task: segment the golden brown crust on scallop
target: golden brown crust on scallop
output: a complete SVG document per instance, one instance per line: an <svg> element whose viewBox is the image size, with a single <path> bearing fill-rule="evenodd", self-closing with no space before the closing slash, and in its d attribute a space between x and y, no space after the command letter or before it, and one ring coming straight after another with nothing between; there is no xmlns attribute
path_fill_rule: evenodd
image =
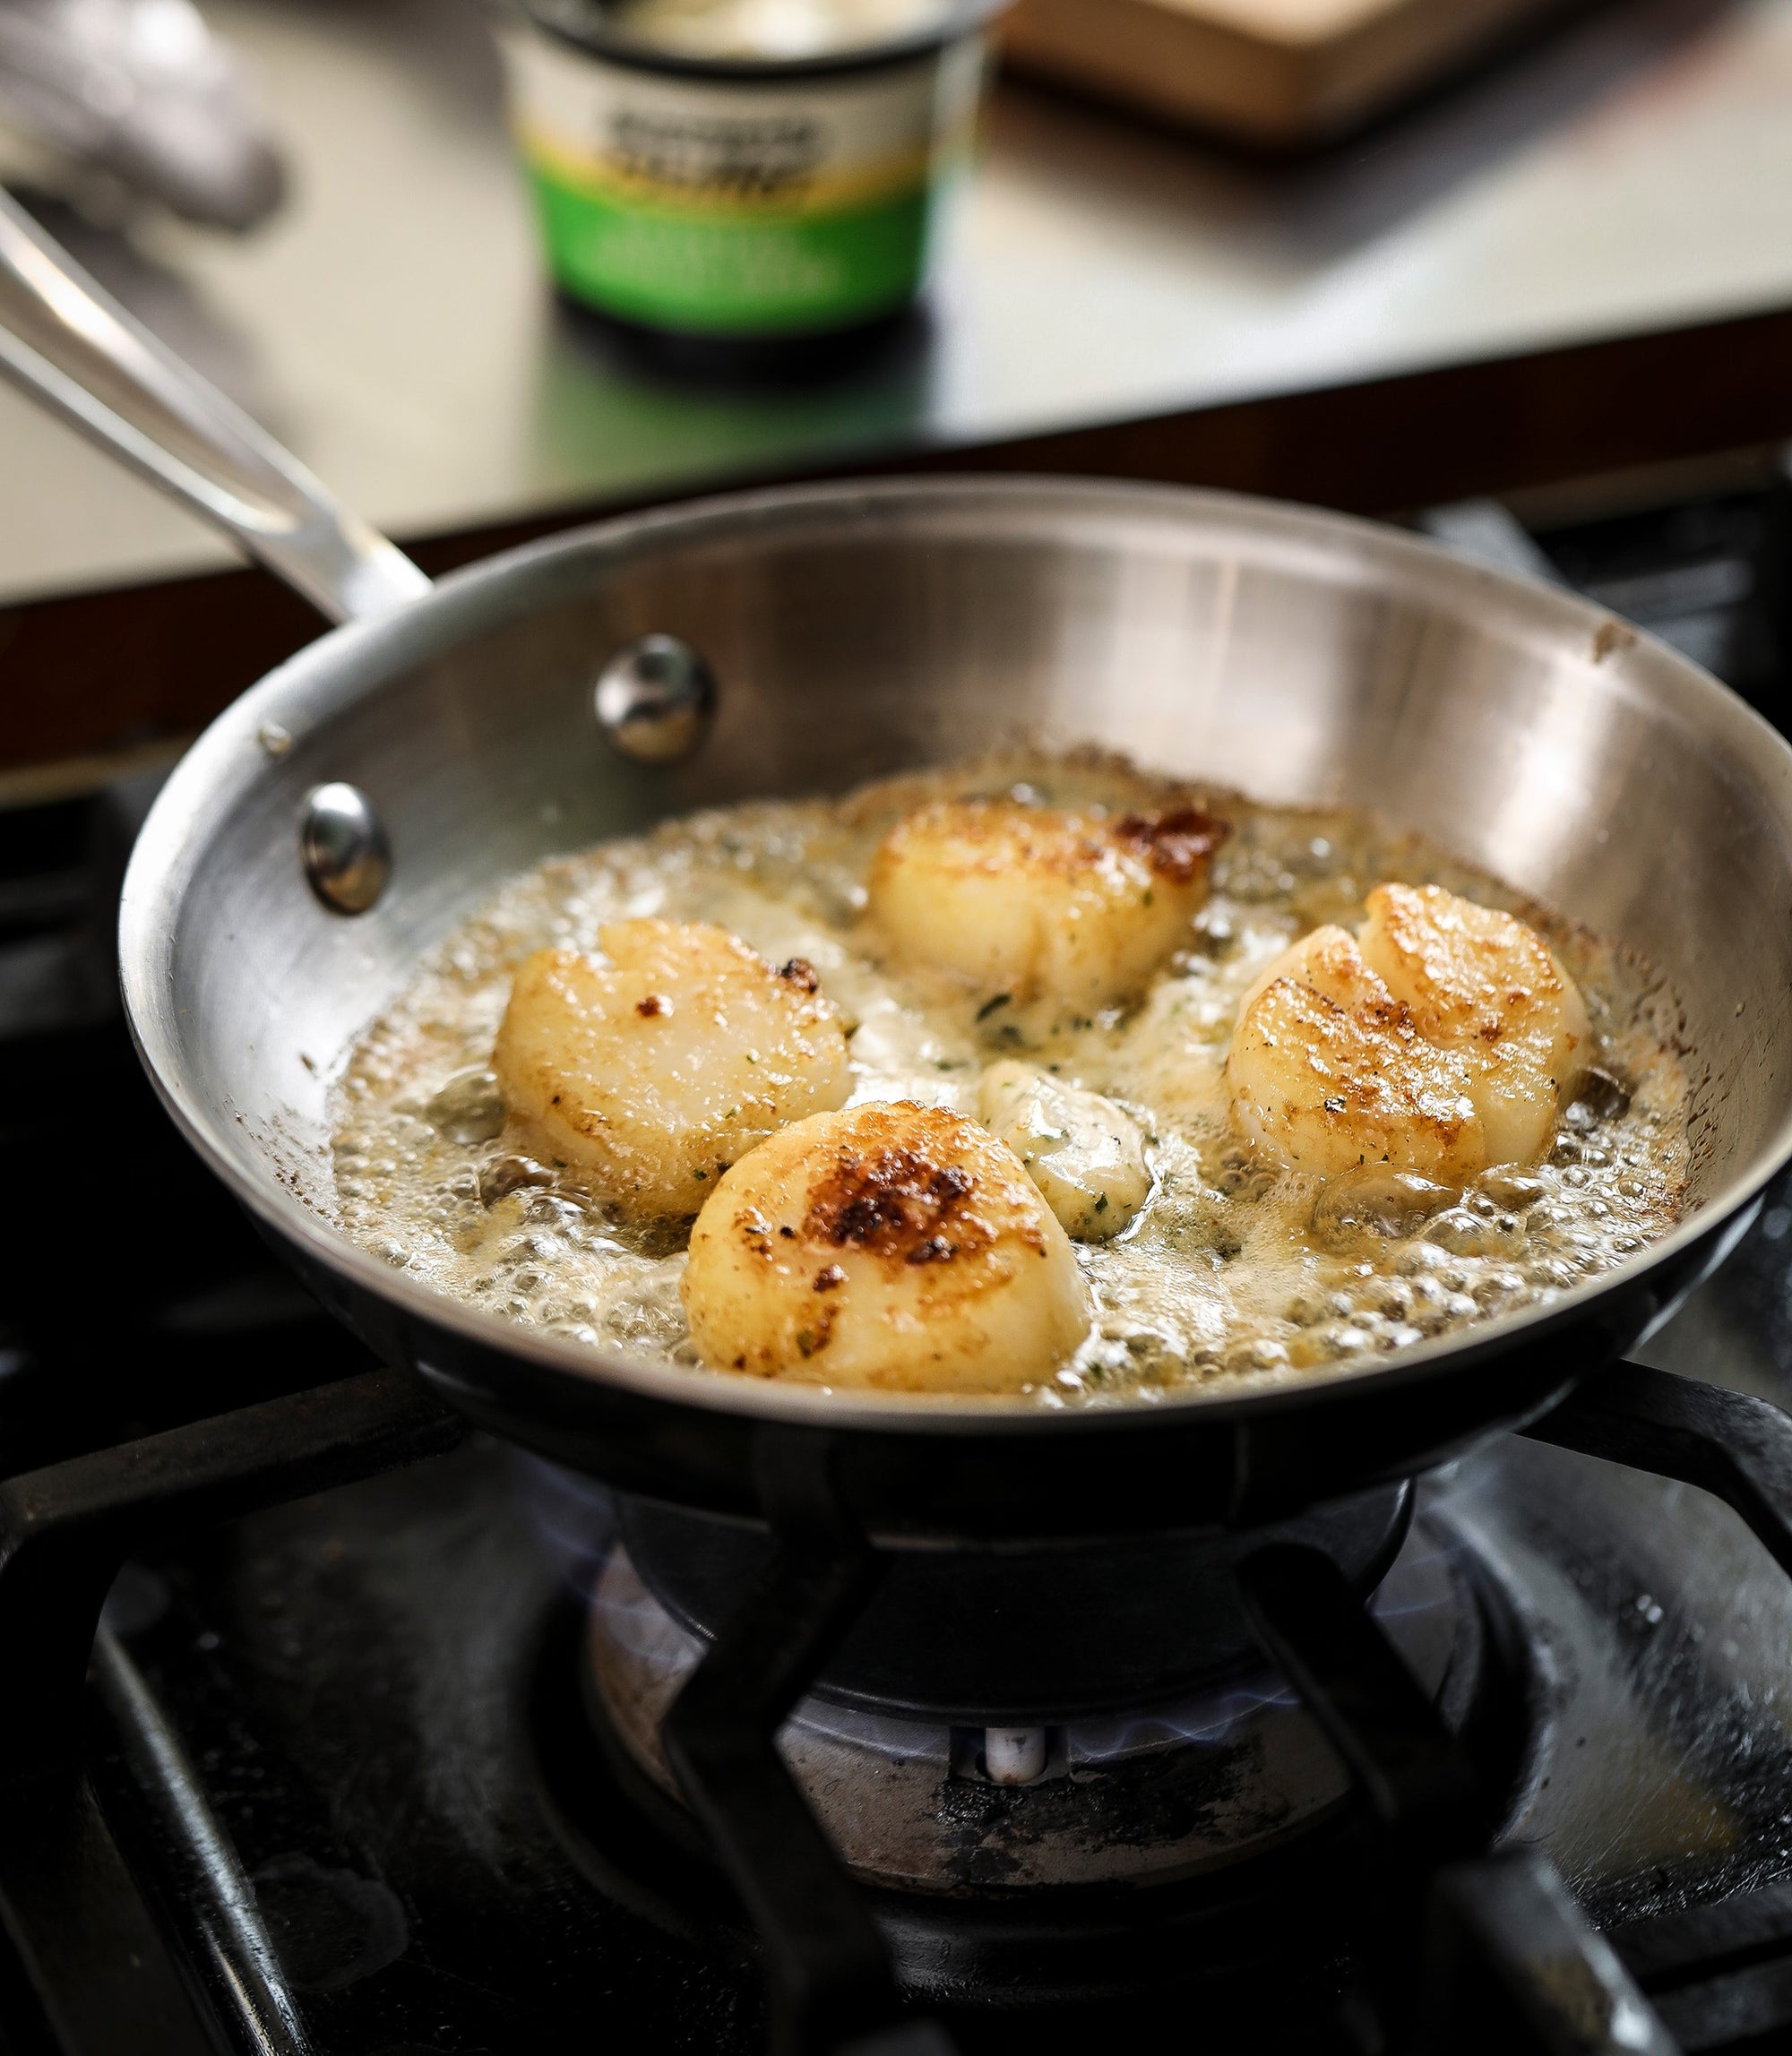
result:
<svg viewBox="0 0 1792 2056"><path fill-rule="evenodd" d="M732 933L714 925L642 919L612 924L600 930L601 959L564 949L537 951L518 968L492 1060L517 1138L535 1154L576 1167L598 1190L628 1212L649 1217L694 1214L728 1166L784 1123L844 1101L851 1087L844 1031L806 964L797 977L774 969Z"/></svg>
<svg viewBox="0 0 1792 2056"><path fill-rule="evenodd" d="M1513 1017L1562 999L1566 982L1545 941L1529 925L1498 909L1485 908L1436 886L1413 888L1388 882L1368 894L1360 946L1383 982L1400 991L1422 1034L1438 1042L1500 1041L1517 1025Z"/></svg>
<svg viewBox="0 0 1792 2056"><path fill-rule="evenodd" d="M802 1232L805 1239L859 1247L877 1255L913 1264L947 1260L986 1243L990 1231L971 1209L975 1183L969 1173L954 1166L941 1166L916 1150L899 1148L843 1155L811 1200Z"/></svg>
<svg viewBox="0 0 1792 2056"><path fill-rule="evenodd" d="M1274 1156L1297 1168L1331 1175L1366 1162L1460 1180L1485 1162L1478 1118L1468 1096L1461 1062L1421 1038L1410 1015L1366 968L1348 935L1335 930L1322 938L1316 968L1329 991L1294 974L1276 976L1260 988L1241 1013L1228 1068L1245 1124Z"/></svg>
<svg viewBox="0 0 1792 2056"><path fill-rule="evenodd" d="M1196 806L1187 806L1150 816L1129 813L1112 824L1115 840L1136 848L1159 875L1177 884L1187 884L1202 874L1207 861L1228 834L1228 827Z"/></svg>
<svg viewBox="0 0 1792 2056"><path fill-rule="evenodd" d="M1359 933L1364 956L1391 991L1409 1007L1419 1032L1436 1045L1460 1053L1468 1069L1468 1088L1483 1119L1490 1161L1529 1162L1542 1148L1560 1105L1570 1097L1590 1057L1590 1032L1583 1000L1540 934L1519 918L1434 886L1417 888L1390 883L1370 892Z"/></svg>
<svg viewBox="0 0 1792 2056"><path fill-rule="evenodd" d="M733 1167L697 1217L682 1291L693 1336L706 1363L755 1374L901 1389L1001 1390L1046 1377L1082 1340L1088 1320L1077 1267L1064 1232L1011 1152L976 1125L945 1110L901 1101L818 1115L780 1131Z"/></svg>
<svg viewBox="0 0 1792 2056"><path fill-rule="evenodd" d="M1133 996L1187 933L1189 922L1205 897L1208 859L1225 831L1193 805L1121 818L1024 805L1012 800L971 798L935 801L896 822L874 856L867 879L867 915L896 954L916 967L948 971L981 994L999 994L1016 1006L1045 1005L1080 1014Z"/></svg>

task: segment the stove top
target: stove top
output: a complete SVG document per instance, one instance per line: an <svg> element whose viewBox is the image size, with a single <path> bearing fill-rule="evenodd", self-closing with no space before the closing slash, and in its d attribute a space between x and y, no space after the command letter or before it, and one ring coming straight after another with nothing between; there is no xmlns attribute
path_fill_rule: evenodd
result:
<svg viewBox="0 0 1792 2056"><path fill-rule="evenodd" d="M1125 1565L905 1562L876 1586L850 1553L781 1564L763 1536L685 1524L471 1435L330 1322L278 1267L162 1119L104 994L108 899L143 796L125 791L0 825L0 1124L23 1193L0 1312L0 1639L11 1656L0 1788L0 2055L216 2050L399 2056L569 2048L918 2056L1195 2042L1208 2050L1765 2049L1792 2026L1792 1194L1780 1187L1727 1264L1643 1354L1656 1368L1605 1372L1531 1438L1509 1438L1419 1484L1234 1547L1219 1570L1193 1544L1136 1545ZM1725 662L1759 705L1778 712L1780 486L1543 537L1556 570ZM86 1247L96 1172L66 1131L69 1105L104 1108L124 1234L98 1281ZM905 2023L856 2004L889 1965L910 2009ZM707 1702L662 1729L661 1717L711 1646ZM1044 1647L1052 1663L1023 1690L1016 1652ZM794 1788L759 1754L778 1727ZM851 1870L806 1841L817 1816Z"/></svg>
<svg viewBox="0 0 1792 2056"><path fill-rule="evenodd" d="M285 2047L351 2052L516 2051L600 2034L620 2048L758 2051L766 2031L748 1923L694 1841L675 1836L607 1758L590 1716L589 1555L612 1510L513 1452L478 1441L399 1473L266 1511L132 1562L109 1596L86 1714L85 1755L98 1799L139 1881L241 2047L262 2047L237 1954L260 1964L268 2012L297 2024ZM1513 1755L1506 1842L1538 1846L1644 1980L1684 2049L1731 2048L1738 2038L1710 2032L1713 1976L1770 1970L1792 2017L1792 1584L1736 1514L1693 1487L1515 1437L1426 1484L1409 1550L1383 1589L1397 1639L1438 1679L1439 1581L1489 1577L1521 1633L1524 1734ZM1148 1952L1174 1935L1179 1952L1141 1994L1119 1996L1085 1908L1042 1908L1043 1933L980 1936L959 1953L1030 1980L968 1992L949 1946L952 1903L879 1896L910 1986L940 2001L962 2050L1081 2048L1092 2024L1151 2039L1197 2011L1210 2049L1360 2047L1348 1921L1311 1897L1356 1889L1346 1779L1287 1689L1254 1684L1190 1707L1185 1736L1139 1738L1182 1759L1183 1789L1120 1821L1174 1870L1189 1860L1174 1830L1209 1842L1175 1907L1106 1907L1107 1925L1137 1920ZM1026 1889L1018 1854L1039 1846L1021 1810L1073 1794L1071 1776L1007 1789L953 1759L951 1725L922 1738L877 1738L948 1827L958 1881ZM1692 1373L1711 1370L1702 1331L1786 1273L1770 1220L1656 1351ZM1294 1835L1237 1785L1241 1755L1262 1769L1263 1721L1289 1731L1267 1749L1278 1790L1304 1777L1317 1827ZM791 1734L804 1772L857 1739L806 1707ZM1690 1909L1736 1910L1753 1924L1707 1947ZM613 1550L599 1588L640 1579Z"/></svg>

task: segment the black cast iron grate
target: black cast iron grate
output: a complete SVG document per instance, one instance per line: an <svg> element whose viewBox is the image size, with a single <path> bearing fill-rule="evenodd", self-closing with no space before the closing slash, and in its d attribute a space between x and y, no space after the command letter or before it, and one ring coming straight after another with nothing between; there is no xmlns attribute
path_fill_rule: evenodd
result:
<svg viewBox="0 0 1792 2056"><path fill-rule="evenodd" d="M213 2044L221 2014L257 2048L292 2052L310 2048L255 1902L173 1733L116 1638L93 1630L107 1587L125 1558L159 1536L365 1477L451 1447L461 1429L405 1372L379 1370L55 1464L0 1484L0 1644L30 1690L6 1694L0 1912L52 2046L71 2052L114 2048L120 2021L133 2022L133 2048L171 2055ZM1486 1853L1498 1801L1470 1747L1450 1732L1347 1579L1320 1552L1280 1544L1247 1558L1238 1577L1254 1628L1347 1764L1377 1832L1361 1892L1379 2046L1422 2051L1693 2051L1746 2046L1792 2018L1792 1889L1775 1888L1636 1928L1615 1948L1590 1929L1542 1856L1521 1849ZM947 2030L909 2011L869 1902L831 1848L774 1746L779 1726L856 1617L881 1572L878 1556L840 1518L826 1436L771 1430L761 1445L761 1494L778 1551L689 1682L664 1726L667 1756L761 1939L779 2056L946 2056ZM1792 1572L1792 1418L1764 1401L1628 1363L1594 1375L1530 1436L1696 1484L1733 1506L1783 1568ZM151 1911L79 1757L82 1678L109 1722L134 1783L185 1860Z"/></svg>

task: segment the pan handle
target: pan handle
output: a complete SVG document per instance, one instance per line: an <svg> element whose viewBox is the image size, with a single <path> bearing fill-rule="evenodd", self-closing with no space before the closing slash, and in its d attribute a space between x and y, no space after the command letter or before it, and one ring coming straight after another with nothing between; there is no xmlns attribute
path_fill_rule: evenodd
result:
<svg viewBox="0 0 1792 2056"><path fill-rule="evenodd" d="M340 504L314 477L246 415L148 332L4 194L0 192L0 371L93 441L210 522L334 621L369 618L395 610L429 589L427 576L390 542Z"/></svg>

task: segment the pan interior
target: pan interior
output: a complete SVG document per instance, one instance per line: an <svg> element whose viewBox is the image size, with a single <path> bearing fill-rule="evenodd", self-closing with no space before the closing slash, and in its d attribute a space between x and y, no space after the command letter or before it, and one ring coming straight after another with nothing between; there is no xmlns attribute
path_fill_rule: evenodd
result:
<svg viewBox="0 0 1792 2056"><path fill-rule="evenodd" d="M1694 1093L1693 1211L1764 1176L1786 1152L1792 1117L1792 753L1737 700L1691 664L1573 598L1483 572L1390 529L1222 496L1090 486L965 482L782 492L615 523L464 572L401 618L327 636L229 710L184 762L151 817L127 881L123 940L127 1004L148 1061L188 1131L242 1193L289 1233L328 1243L328 1088L357 1034L404 983L418 958L503 880L541 859L699 806L773 794L837 793L867 779L1022 741L1055 750L1088 743L1271 802L1371 808L1640 952L1678 999ZM592 680L619 643L653 629L677 634L707 655L721 686L715 729L685 765L646 770L615 756L591 718ZM392 883L373 910L349 919L319 903L299 866L297 819L309 789L338 779L358 785L383 819L394 851Z"/></svg>

